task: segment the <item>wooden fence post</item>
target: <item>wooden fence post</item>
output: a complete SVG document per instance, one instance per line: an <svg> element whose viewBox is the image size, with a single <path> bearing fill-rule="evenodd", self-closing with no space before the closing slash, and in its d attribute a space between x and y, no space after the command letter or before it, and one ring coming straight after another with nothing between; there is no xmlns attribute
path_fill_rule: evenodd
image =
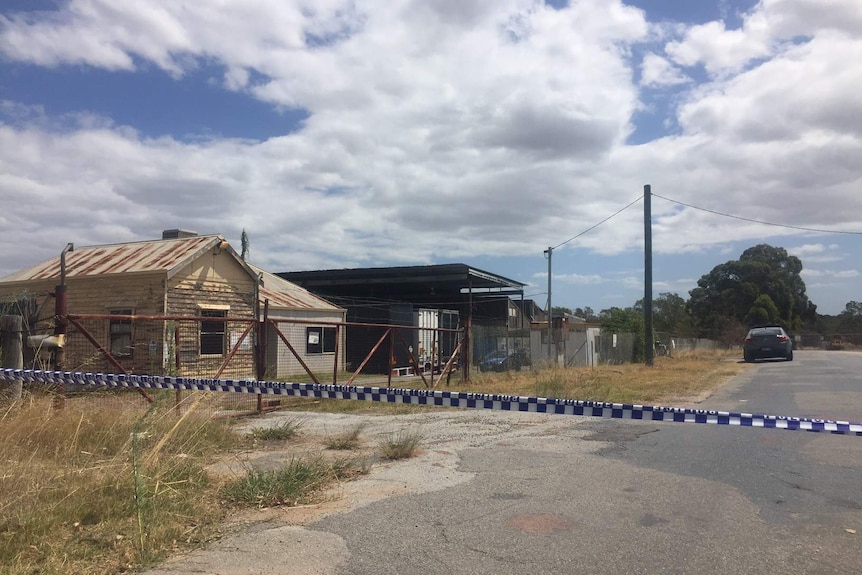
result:
<svg viewBox="0 0 862 575"><path fill-rule="evenodd" d="M14 315L0 316L0 333L2 333L2 367L10 369L23 369L23 349L22 345L23 317ZM7 405L21 400L23 389L23 380L0 382L0 403Z"/></svg>

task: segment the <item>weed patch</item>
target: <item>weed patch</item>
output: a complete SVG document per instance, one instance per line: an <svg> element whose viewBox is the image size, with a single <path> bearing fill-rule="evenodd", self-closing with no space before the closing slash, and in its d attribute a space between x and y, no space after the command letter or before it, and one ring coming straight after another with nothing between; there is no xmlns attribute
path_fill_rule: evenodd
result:
<svg viewBox="0 0 862 575"><path fill-rule="evenodd" d="M361 422L352 426L340 434L330 437L325 440L325 445L328 449L337 450L350 450L357 449L360 444L360 435L367 426L367 422Z"/></svg>
<svg viewBox="0 0 862 575"><path fill-rule="evenodd" d="M422 440L422 433L415 431L403 430L386 436L381 442L381 449L385 458L391 460L397 460L410 458L416 455Z"/></svg>
<svg viewBox="0 0 862 575"><path fill-rule="evenodd" d="M254 429L250 434L254 439L263 440L287 440L296 437L299 433L304 421L303 419L289 419L275 426L269 427L263 427Z"/></svg>
<svg viewBox="0 0 862 575"><path fill-rule="evenodd" d="M343 459L328 461L321 457L293 459L288 465L276 470L248 470L244 476L229 483L222 488L221 493L227 501L237 504L252 504L262 508L280 505L300 505L314 502L322 490L335 482L345 480L368 471L364 465L353 460Z"/></svg>

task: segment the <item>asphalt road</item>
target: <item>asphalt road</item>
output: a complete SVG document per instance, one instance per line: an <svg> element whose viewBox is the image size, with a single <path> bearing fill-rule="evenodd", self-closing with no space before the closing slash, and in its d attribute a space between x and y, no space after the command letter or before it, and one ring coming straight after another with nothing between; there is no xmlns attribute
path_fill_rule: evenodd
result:
<svg viewBox="0 0 862 575"><path fill-rule="evenodd" d="M204 550L170 562L154 573L259 573L369 575L402 574L745 573L862 573L862 437L780 430L492 412L439 411L375 421L380 433L408 427L422 429L427 450L410 462L381 465L368 478L343 486L336 506L299 519L288 511L270 516ZM799 350L793 362L762 362L697 406L712 409L862 421L862 354ZM355 423L355 416L314 416L316 424L330 431Z"/></svg>

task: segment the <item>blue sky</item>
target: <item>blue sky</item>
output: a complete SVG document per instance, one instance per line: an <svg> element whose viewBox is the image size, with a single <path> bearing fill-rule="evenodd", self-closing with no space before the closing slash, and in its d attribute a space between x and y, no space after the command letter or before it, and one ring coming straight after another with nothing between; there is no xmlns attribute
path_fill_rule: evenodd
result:
<svg viewBox="0 0 862 575"><path fill-rule="evenodd" d="M193 11L176 2L154 0L143 5L102 0L5 1L0 14L0 227L16 230L0 239L0 276L53 257L69 242L86 245L158 238L162 229L177 227L224 235L237 246L243 227L251 237L251 260L272 271L463 262L531 284L526 292L543 305L547 296L546 248L554 245L553 304L598 309L632 305L643 293L643 213L640 201L593 231L562 244L635 200L650 183L654 193L711 212L653 198L654 291L687 294L701 276L760 242L782 247L801 258L809 296L822 313L839 313L850 300L862 301L862 193L862 102L862 13L856 0L835 0L826 11L817 0L687 2L670 0L553 2L501 0L199 2ZM718 216L713 211L789 227Z"/></svg>

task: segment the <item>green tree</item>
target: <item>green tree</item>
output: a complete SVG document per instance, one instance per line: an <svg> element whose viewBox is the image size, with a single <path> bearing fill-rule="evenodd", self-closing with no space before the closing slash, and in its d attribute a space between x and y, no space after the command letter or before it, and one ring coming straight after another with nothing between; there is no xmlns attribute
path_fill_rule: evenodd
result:
<svg viewBox="0 0 862 575"><path fill-rule="evenodd" d="M598 319L594 311L591 307L579 308L574 309L574 314L578 317L582 318L586 321L590 322Z"/></svg>
<svg viewBox="0 0 862 575"><path fill-rule="evenodd" d="M760 296L765 295L769 297L777 310L777 321L792 331L798 331L805 325L813 324L816 320L816 306L808 300L804 282L801 277L802 265L798 258L787 253L785 249L762 244L745 250L738 260L729 261L716 267L698 280L698 286L690 292L688 309L694 319L700 335L720 339L722 326L750 322L749 314ZM754 314L770 313L771 309L762 308L765 303L761 302Z"/></svg>
<svg viewBox="0 0 862 575"><path fill-rule="evenodd" d="M696 330L693 319L687 307L687 302L682 297L675 293L662 293L657 297L653 299L653 328L656 333L667 333L679 337L696 337ZM644 300L642 299L635 304L634 309L642 313Z"/></svg>
<svg viewBox="0 0 862 575"><path fill-rule="evenodd" d="M774 323L780 321L778 309L772 300L771 297L765 294L761 294L754 302L747 315L747 321L748 325L752 325Z"/></svg>
<svg viewBox="0 0 862 575"><path fill-rule="evenodd" d="M603 332L612 333L630 333L634 334L634 347L633 351L632 362L642 362L645 356L644 339L644 333L645 329L644 324L643 312L633 307L627 308L612 307L612 308L602 310L599 314L598 318L601 322L601 327Z"/></svg>
<svg viewBox="0 0 862 575"><path fill-rule="evenodd" d="M845 306L845 310L840 313L837 317L837 325L836 329L838 333L847 334L857 334L862 333L862 302L850 301Z"/></svg>

